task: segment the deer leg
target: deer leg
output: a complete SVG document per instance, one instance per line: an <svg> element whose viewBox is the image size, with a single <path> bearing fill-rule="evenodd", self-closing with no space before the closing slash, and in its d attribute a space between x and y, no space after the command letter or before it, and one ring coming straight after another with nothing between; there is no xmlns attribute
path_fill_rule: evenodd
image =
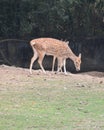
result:
<svg viewBox="0 0 104 130"><path fill-rule="evenodd" d="M62 73L62 58L58 58L58 67L57 72L61 71Z"/></svg>
<svg viewBox="0 0 104 130"><path fill-rule="evenodd" d="M64 59L63 62L64 71L65 75L67 75L66 68L66 59Z"/></svg>
<svg viewBox="0 0 104 130"><path fill-rule="evenodd" d="M57 72L60 72L62 70L60 65L59 64Z"/></svg>
<svg viewBox="0 0 104 130"><path fill-rule="evenodd" d="M54 69L56 57L54 55L53 59L52 70L53 73Z"/></svg>
<svg viewBox="0 0 104 130"><path fill-rule="evenodd" d="M34 62L38 57L38 55L36 51L35 52L32 58L31 57L30 69L30 74L32 74L32 67Z"/></svg>
<svg viewBox="0 0 104 130"><path fill-rule="evenodd" d="M43 67L42 62L45 55L46 54L42 54L42 52L39 56L38 62L43 72L46 73L46 72Z"/></svg>

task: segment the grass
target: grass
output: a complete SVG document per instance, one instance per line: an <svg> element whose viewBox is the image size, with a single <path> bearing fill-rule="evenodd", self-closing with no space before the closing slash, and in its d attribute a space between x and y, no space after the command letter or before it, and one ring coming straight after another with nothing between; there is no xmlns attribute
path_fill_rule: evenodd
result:
<svg viewBox="0 0 104 130"><path fill-rule="evenodd" d="M79 85L75 80L70 79L67 77L63 79L64 78L53 78L55 77L48 79L48 78L44 76L38 77L40 76L35 76L33 77L22 77L18 79L17 84L16 85L14 81L7 81L7 83L1 83L0 86L4 85L5 84L6 87L0 91L0 130L104 130L104 97L103 84L92 83L91 81L88 82L84 81L80 83L85 85L84 87ZM98 88L100 87L101 89Z"/></svg>

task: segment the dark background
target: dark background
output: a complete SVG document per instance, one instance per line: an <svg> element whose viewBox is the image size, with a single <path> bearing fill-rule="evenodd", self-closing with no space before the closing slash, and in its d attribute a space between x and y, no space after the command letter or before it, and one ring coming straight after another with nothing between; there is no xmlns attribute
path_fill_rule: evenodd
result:
<svg viewBox="0 0 104 130"><path fill-rule="evenodd" d="M77 55L81 52L82 54L82 60L81 71L90 71L95 70L100 71L104 71L104 0L51 0L53 1L47 0L0 0L0 64L5 64L19 66L28 68L29 66L30 60L32 56L32 51L29 42L32 39L40 37L51 37L56 38L62 40L68 40L71 48L73 52ZM46 57L43 63L46 69L51 69L52 63L52 57ZM69 71L76 72L72 61L67 60L67 70ZM33 65L35 69L39 68L39 65L37 63Z"/></svg>

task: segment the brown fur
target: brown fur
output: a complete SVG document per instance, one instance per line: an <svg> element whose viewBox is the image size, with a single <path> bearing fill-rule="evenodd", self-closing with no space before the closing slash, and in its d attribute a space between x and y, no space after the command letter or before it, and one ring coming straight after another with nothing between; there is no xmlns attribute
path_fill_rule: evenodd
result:
<svg viewBox="0 0 104 130"><path fill-rule="evenodd" d="M66 42L51 38L37 38L39 39L35 39L30 41L30 45L31 45L34 52L34 55L31 60L30 67L30 72L31 74L32 66L35 60L39 57L39 60L38 61L42 70L43 70L44 73L45 71L42 65L42 62L45 55L50 55L54 56L53 65L54 66L55 59L58 58L58 72L62 67L64 62L64 68L65 70L64 70L66 74L66 68L65 69L66 59L69 58L74 62L76 69L80 69L81 60L81 56L77 57L72 51L69 47L67 43ZM76 63L77 61L77 65L76 67Z"/></svg>

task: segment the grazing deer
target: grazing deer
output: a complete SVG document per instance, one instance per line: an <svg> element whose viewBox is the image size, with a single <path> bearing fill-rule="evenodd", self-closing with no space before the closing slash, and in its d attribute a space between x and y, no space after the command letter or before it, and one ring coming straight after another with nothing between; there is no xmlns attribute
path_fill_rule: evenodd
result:
<svg viewBox="0 0 104 130"><path fill-rule="evenodd" d="M58 60L58 73L61 69L63 65L64 67L64 72L66 75L66 66L65 68L66 63L66 59L69 58L73 61L77 71L81 70L80 69L81 59L81 54L79 54L78 58L71 50L66 42L51 38L36 38L38 39L34 39L30 41L30 44L33 50L34 55L33 56L31 59L30 68L30 73L32 73L32 68L34 61L38 58L39 58L38 61L39 64L43 72L45 73L45 71L42 64L43 59L45 55L49 55L54 56L52 69L53 69L56 57Z"/></svg>

